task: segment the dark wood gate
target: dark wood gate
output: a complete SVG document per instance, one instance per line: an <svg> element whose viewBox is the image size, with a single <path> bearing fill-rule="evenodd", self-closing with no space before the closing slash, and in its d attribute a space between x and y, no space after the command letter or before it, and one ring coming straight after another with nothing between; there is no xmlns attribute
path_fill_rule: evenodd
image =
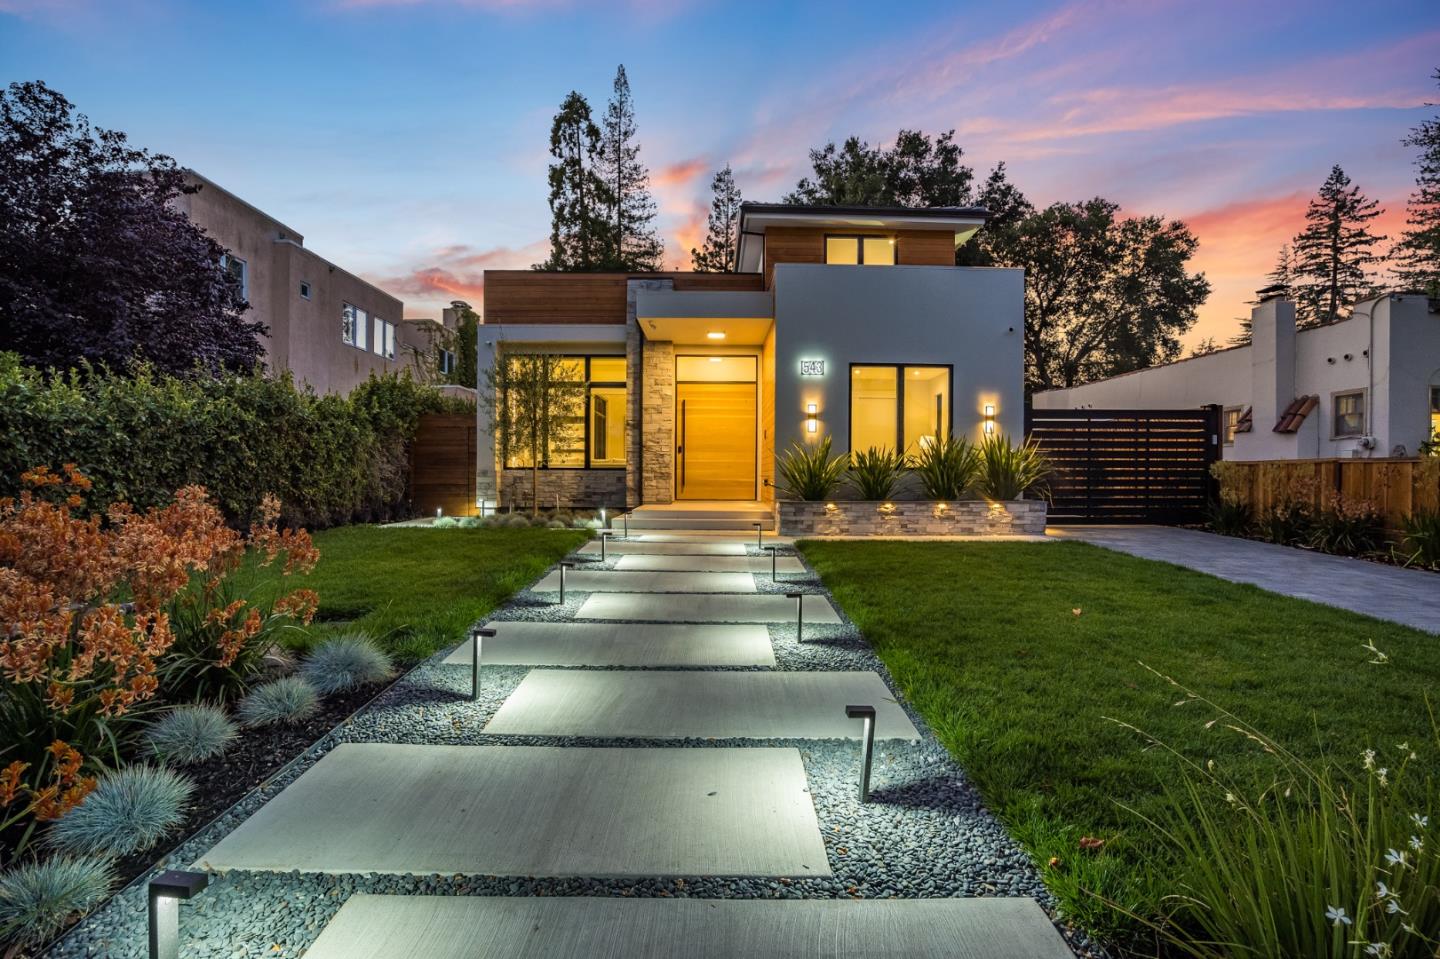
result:
<svg viewBox="0 0 1440 959"><path fill-rule="evenodd" d="M476 515L476 464L477 422L475 414L422 414L410 450L410 467L409 488L413 508L419 516L432 516L438 508L447 516Z"/></svg>
<svg viewBox="0 0 1440 959"><path fill-rule="evenodd" d="M1055 524L1098 523L1147 523L1175 525L1202 522L1215 489L1209 466L1219 457L1220 407L1184 410L1030 410L1026 416L1026 433L1048 456L1056 468L1049 481L1051 500L1048 521Z"/></svg>

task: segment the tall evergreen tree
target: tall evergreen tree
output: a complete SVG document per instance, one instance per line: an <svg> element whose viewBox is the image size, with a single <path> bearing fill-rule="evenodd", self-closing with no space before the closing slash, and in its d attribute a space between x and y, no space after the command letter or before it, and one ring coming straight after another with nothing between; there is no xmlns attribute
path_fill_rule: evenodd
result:
<svg viewBox="0 0 1440 959"><path fill-rule="evenodd" d="M1398 262L1396 272L1401 284L1408 289L1426 292L1433 297L1440 296L1440 114L1412 129L1410 135L1403 140L1404 145L1418 148L1420 152L1415 162L1418 169L1416 180L1417 188L1407 201L1407 225L1396 248ZM1433 77L1440 82L1440 68ZM1433 103L1426 103L1432 108L1440 105Z"/></svg>
<svg viewBox="0 0 1440 959"><path fill-rule="evenodd" d="M1283 287L1289 296L1294 296L1292 291L1296 280L1294 249L1288 244L1282 244L1275 265L1267 275L1267 287ZM1229 341L1229 345L1234 346L1250 345L1252 338L1252 322L1249 316L1236 319L1239 330Z"/></svg>
<svg viewBox="0 0 1440 959"><path fill-rule="evenodd" d="M874 147L854 136L847 138L839 148L833 142L809 151L813 174L800 180L784 202L809 205L906 206L915 207L963 206L970 204L973 170L962 162L963 151L954 141L953 129L932 138L918 131L899 130L893 147Z"/></svg>
<svg viewBox="0 0 1440 959"><path fill-rule="evenodd" d="M605 268L607 252L607 230L605 217L609 203L607 186L597 173L600 131L592 119L589 104L580 93L572 91L564 100L552 123L550 150L553 160L549 167L549 203L552 217L550 257L535 269L565 271L590 271Z"/></svg>
<svg viewBox="0 0 1440 959"><path fill-rule="evenodd" d="M606 184L608 205L605 268L624 271L654 271L660 268L665 246L655 231L656 205L649 191L648 171L640 160L633 101L625 69L620 65L615 76L612 95L604 117L598 157L598 174Z"/></svg>
<svg viewBox="0 0 1440 959"><path fill-rule="evenodd" d="M1336 164L1306 211L1307 227L1295 238L1292 291L1297 305L1297 316L1302 327L1337 321L1343 309L1350 307L1367 293L1372 285L1367 275L1367 268L1383 259L1374 249L1384 238L1370 232L1365 225L1382 213L1377 202L1364 196Z"/></svg>
<svg viewBox="0 0 1440 959"><path fill-rule="evenodd" d="M696 272L734 272L738 245L739 218L742 195L734 179L730 165L726 164L712 179L712 204L707 220L707 232L702 249L691 249L692 267Z"/></svg>

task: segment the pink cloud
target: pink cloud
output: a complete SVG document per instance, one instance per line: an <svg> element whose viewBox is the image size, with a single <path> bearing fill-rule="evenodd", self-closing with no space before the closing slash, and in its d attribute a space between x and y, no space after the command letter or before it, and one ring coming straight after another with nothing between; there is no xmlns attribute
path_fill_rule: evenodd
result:
<svg viewBox="0 0 1440 959"><path fill-rule="evenodd" d="M435 317L452 299L464 299L476 308L482 307L484 295L484 271L488 269L527 269L535 263L545 259L549 252L548 241L538 240L518 248L502 247L479 249L466 245L452 245L434 250L420 261L387 276L373 278L373 282L405 300L407 317Z"/></svg>
<svg viewBox="0 0 1440 959"><path fill-rule="evenodd" d="M651 186L661 189L686 186L702 175L709 172L710 162L705 157L695 157L664 166L650 175Z"/></svg>

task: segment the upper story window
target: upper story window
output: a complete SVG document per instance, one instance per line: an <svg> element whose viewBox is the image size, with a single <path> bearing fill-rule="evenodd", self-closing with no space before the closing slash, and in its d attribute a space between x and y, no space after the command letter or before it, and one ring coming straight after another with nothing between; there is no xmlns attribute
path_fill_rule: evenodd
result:
<svg viewBox="0 0 1440 959"><path fill-rule="evenodd" d="M883 236L853 236L827 235L825 239L825 263L830 264L863 265L894 265L896 261L896 242L893 237Z"/></svg>
<svg viewBox="0 0 1440 959"><path fill-rule="evenodd" d="M342 308L342 341L363 350L367 348L368 337L369 317L367 311L346 302Z"/></svg>
<svg viewBox="0 0 1440 959"><path fill-rule="evenodd" d="M222 269L238 284L242 298L248 301L248 263L244 260L228 253L222 254L220 262Z"/></svg>
<svg viewBox="0 0 1440 959"><path fill-rule="evenodd" d="M456 357L455 353L447 349L439 348L438 353L438 369L441 374L447 375L455 371Z"/></svg>
<svg viewBox="0 0 1440 959"><path fill-rule="evenodd" d="M1365 428L1365 395L1363 391L1335 394L1333 398L1333 436L1338 438L1363 435Z"/></svg>
<svg viewBox="0 0 1440 959"><path fill-rule="evenodd" d="M372 353L393 360L395 356L395 325L377 316L373 316Z"/></svg>
<svg viewBox="0 0 1440 959"><path fill-rule="evenodd" d="M299 294L302 298L311 299L311 284L307 281L301 281L299 285Z"/></svg>

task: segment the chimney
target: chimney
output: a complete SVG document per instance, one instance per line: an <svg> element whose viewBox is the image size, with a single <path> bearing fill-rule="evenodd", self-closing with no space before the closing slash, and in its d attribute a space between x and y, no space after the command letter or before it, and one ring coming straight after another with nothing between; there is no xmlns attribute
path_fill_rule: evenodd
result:
<svg viewBox="0 0 1440 959"><path fill-rule="evenodd" d="M1259 292L1260 301L1252 308L1251 322L1252 404L1254 421L1257 429L1269 429L1275 425L1280 415L1295 398L1295 348L1296 326L1294 303L1284 298L1284 289L1267 288Z"/></svg>

